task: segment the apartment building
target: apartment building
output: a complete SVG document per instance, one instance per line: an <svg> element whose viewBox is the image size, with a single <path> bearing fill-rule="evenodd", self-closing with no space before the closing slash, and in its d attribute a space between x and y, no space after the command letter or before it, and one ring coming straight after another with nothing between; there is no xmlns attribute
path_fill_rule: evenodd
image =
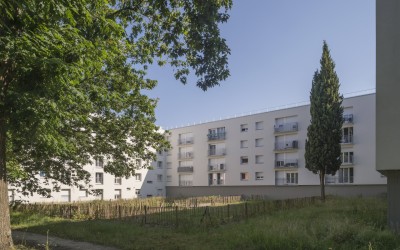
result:
<svg viewBox="0 0 400 250"><path fill-rule="evenodd" d="M110 173L105 173L103 167L106 163L105 159L100 158L93 161L94 164L84 167L91 175L90 187L82 189L75 187L62 185L60 192L52 192L52 197L48 198L37 194L28 197L22 196L11 184L9 187L9 201L22 200L32 202L68 202L75 201L104 200L127 199L158 196L166 197L165 184L165 169L164 165L165 159L160 155L155 162L151 163L151 167L149 169L141 160L137 160L139 166L144 166L137 170L135 175L129 178L121 177L116 177ZM38 173L38 178L44 180L45 173ZM53 188L49 184L47 188ZM89 192L89 188L95 193Z"/></svg>
<svg viewBox="0 0 400 250"><path fill-rule="evenodd" d="M308 126L310 122L309 104L239 117L172 129L168 138L172 146L169 152L158 152L156 161L152 163L151 169L143 168L137 170L136 175L130 178L118 178L103 171L104 160L97 160L86 168L92 175L91 189L97 190L97 195L90 195L87 189L78 189L74 187L64 186L50 198L34 195L30 197L20 197L13 187L9 187L10 200L23 199L35 202L83 201L97 199L111 200L158 196L170 196L235 195L261 195L276 199L289 198L319 195L319 177L306 169L304 157ZM342 130L342 165L335 176L326 176L326 194L345 195L378 195L386 192L386 177L377 172L375 166L375 93L346 98L343 102L344 110L344 122Z"/></svg>
<svg viewBox="0 0 400 250"><path fill-rule="evenodd" d="M307 134L307 128L310 123L309 104L296 107L278 110L172 129L169 139L173 148L166 157L166 182L167 196L220 195L265 195L274 198L288 198L319 194L319 177L306 169L304 157ZM372 195L386 192L386 178L375 170L375 94L367 94L344 99L343 103L344 109L344 122L342 130L342 165L336 175L326 177L327 194L354 195Z"/></svg>

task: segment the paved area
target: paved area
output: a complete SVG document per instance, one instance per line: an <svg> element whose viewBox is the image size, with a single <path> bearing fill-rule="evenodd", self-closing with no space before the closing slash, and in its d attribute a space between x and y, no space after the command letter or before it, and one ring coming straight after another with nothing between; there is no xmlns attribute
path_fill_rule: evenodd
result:
<svg viewBox="0 0 400 250"><path fill-rule="evenodd" d="M70 240L60 238L51 236L47 239L47 235L43 235L26 232L20 231L13 231L12 233L13 239L15 244L22 244L34 247L38 249L45 249L46 243L48 239L50 250L77 250L81 249L90 250L118 250L117 248L98 245L92 243L86 242L81 242Z"/></svg>

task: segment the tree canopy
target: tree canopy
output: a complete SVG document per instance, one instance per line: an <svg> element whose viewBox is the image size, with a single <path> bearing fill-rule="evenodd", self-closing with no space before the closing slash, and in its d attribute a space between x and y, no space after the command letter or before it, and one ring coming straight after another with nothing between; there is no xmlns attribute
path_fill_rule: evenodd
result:
<svg viewBox="0 0 400 250"><path fill-rule="evenodd" d="M324 183L326 174L334 175L340 167L341 163L340 157L341 151L341 142L343 119L343 108L341 105L343 100L343 96L339 94L339 79L335 71L335 64L330 55L327 43L324 40L323 51L320 63L321 68L314 73L310 95L310 110L311 120L307 132L306 150L305 154L306 168L315 174L319 174L321 187L321 196L325 200L325 194Z"/></svg>
<svg viewBox="0 0 400 250"><path fill-rule="evenodd" d="M28 192L37 191L47 195L49 190L38 184L37 172L44 171L48 182L76 185L82 180L88 180L90 176L82 167L98 156L106 158L105 171L120 176L128 176L134 173L136 166L136 158L151 160L155 155L153 151L167 148L168 144L154 123L156 101L142 94L142 90L154 88L157 82L146 77L146 71L149 64L172 65L176 79L185 84L191 69L197 78L196 85L204 91L219 84L229 76L227 62L230 51L220 34L218 25L227 21L229 17L227 12L232 6L231 0L150 0L104 1L38 0L14 1L0 0L0 205L0 210L4 210L7 199L7 180ZM0 248L5 247L3 233L0 237ZM0 214L0 218L4 218L5 214Z"/></svg>

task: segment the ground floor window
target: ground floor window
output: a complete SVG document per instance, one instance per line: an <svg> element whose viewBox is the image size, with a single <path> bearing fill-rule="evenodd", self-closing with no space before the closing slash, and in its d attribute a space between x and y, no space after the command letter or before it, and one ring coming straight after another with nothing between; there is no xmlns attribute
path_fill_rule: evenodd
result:
<svg viewBox="0 0 400 250"><path fill-rule="evenodd" d="M298 173L286 173L286 183L289 184L297 184L298 182Z"/></svg>
<svg viewBox="0 0 400 250"><path fill-rule="evenodd" d="M340 168L338 172L338 175L339 183L353 183L354 177L354 172L353 168Z"/></svg>

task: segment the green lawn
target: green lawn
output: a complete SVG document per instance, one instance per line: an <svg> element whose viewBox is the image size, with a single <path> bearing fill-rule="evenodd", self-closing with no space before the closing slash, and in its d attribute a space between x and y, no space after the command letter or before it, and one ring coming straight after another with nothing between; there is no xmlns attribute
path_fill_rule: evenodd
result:
<svg viewBox="0 0 400 250"><path fill-rule="evenodd" d="M352 249L400 249L400 236L392 233L386 227L386 200L379 198L354 198L350 199L336 198L329 198L325 204L319 203L308 207L272 212L238 222L234 222L216 226L209 223L200 226L182 225L178 228L151 226L141 226L127 220L123 221L113 220L93 220L85 221L50 218L42 216L17 213L12 214L13 229L25 230L45 234L48 229L51 235L78 240L94 242L99 244L115 246L124 249Z"/></svg>

